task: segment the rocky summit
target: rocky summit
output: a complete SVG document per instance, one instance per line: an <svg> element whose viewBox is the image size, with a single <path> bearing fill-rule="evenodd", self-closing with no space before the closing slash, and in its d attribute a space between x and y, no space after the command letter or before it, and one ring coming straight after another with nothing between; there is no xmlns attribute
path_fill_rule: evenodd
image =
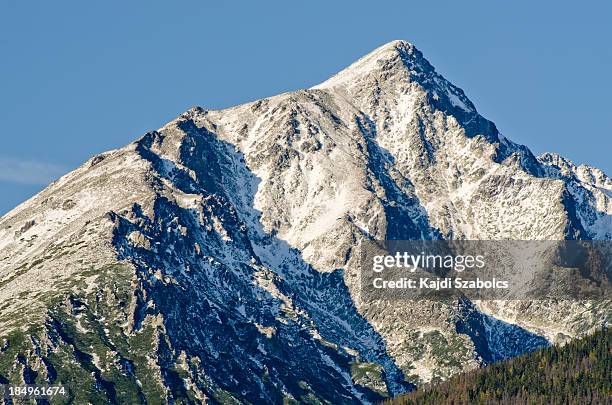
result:
<svg viewBox="0 0 612 405"><path fill-rule="evenodd" d="M221 110L191 109L163 127L122 148L97 155L0 219L0 383L64 385L71 403L369 403L410 390L423 383L445 380L453 374L588 333L611 320L610 301L413 301L362 300L359 293L360 247L363 240L459 239L512 240L612 239L612 180L600 170L550 154L540 156L502 136L494 124L481 116L462 90L444 79L411 43L397 40L378 48L320 85Z"/></svg>

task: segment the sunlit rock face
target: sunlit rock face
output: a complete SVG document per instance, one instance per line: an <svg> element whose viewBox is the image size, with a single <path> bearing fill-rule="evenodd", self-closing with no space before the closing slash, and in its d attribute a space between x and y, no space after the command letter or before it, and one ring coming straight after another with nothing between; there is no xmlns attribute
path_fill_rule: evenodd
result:
<svg viewBox="0 0 612 405"><path fill-rule="evenodd" d="M493 123L480 116L463 91L441 77L414 46L401 40L377 49L320 85L219 111L194 108L130 145L94 157L0 219L0 383L63 383L77 403L104 401L131 403L149 402L272 403L319 400L334 403L368 403L411 389L416 384L444 379L455 373L588 332L610 319L610 302L471 301L433 302L363 301L359 294L360 244L365 239L481 239L485 240L612 239L612 181L599 169L576 165L552 153L539 157L501 135Z"/></svg>

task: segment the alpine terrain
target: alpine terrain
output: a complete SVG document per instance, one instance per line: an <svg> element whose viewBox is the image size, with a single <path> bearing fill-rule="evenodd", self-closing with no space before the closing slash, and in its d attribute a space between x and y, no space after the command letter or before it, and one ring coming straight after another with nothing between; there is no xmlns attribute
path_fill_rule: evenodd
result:
<svg viewBox="0 0 612 405"><path fill-rule="evenodd" d="M553 153L535 157L529 149L502 136L494 124L481 116L462 90L442 78L411 43L397 40L378 48L320 85L223 110L191 109L163 127L122 148L97 155L0 219L0 384L65 385L70 403L369 403L406 392L421 384L445 380L457 373L590 333L611 321L611 301L392 301L359 299L360 246L363 240L455 239L512 240L612 239L612 180L599 169L575 164Z"/></svg>

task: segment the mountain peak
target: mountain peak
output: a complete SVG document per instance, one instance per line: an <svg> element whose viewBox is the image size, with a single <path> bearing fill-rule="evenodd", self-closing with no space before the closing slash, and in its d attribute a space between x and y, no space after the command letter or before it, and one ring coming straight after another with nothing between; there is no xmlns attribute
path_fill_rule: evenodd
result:
<svg viewBox="0 0 612 405"><path fill-rule="evenodd" d="M453 117L461 123L469 136L482 135L492 143L497 142L497 130L493 124L478 114L474 105L467 97L461 88L454 85L440 75L418 49L408 41L394 40L377 48L324 82L312 87L312 89L322 89L337 93L359 106L363 112L368 113L384 100L391 101L387 109L392 110L397 107L400 99L410 94L412 102L418 97L431 107Z"/></svg>
<svg viewBox="0 0 612 405"><path fill-rule="evenodd" d="M395 40L382 45L361 58L326 81L313 87L316 89L336 87L349 84L357 79L367 76L374 75L394 68L401 67L405 69L408 61L412 62L423 61L430 66L422 57L421 53L414 45L407 41L403 40Z"/></svg>
<svg viewBox="0 0 612 405"><path fill-rule="evenodd" d="M379 51L386 50L390 50L396 52L413 51L417 48L413 44L408 41L404 40L393 40L389 42L382 45L375 49L372 53Z"/></svg>

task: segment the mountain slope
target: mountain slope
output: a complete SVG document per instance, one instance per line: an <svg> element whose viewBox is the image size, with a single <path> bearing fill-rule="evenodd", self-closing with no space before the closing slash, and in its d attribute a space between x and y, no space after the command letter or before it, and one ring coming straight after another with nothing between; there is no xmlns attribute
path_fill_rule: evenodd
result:
<svg viewBox="0 0 612 405"><path fill-rule="evenodd" d="M242 402L327 401L334 403L370 402L408 390L416 383L447 378L454 373L584 333L610 320L609 302L418 302L405 305L395 302L361 302L359 290L360 241L367 239L517 239L612 238L611 180L602 172L549 155L538 158L500 135L494 124L480 116L461 90L440 77L414 46L401 40L382 46L321 85L218 111L195 108L124 148L98 155L0 219L0 334L6 342L0 356L0 378L9 381L81 381L70 394L79 400L103 397L112 401Z"/></svg>

